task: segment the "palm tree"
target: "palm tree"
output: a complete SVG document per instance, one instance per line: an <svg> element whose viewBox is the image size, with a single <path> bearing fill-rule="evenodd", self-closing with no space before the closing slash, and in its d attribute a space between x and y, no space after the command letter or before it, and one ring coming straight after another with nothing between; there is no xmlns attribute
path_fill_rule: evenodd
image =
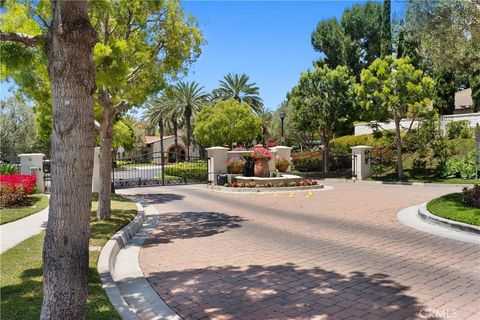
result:
<svg viewBox="0 0 480 320"><path fill-rule="evenodd" d="M206 102L208 95L204 90L204 88L194 81L192 82L185 82L181 81L173 87L173 99L172 103L177 112L181 114L186 128L186 157L188 161L190 158L190 150L192 130L191 126L192 116L201 109L202 105Z"/></svg>
<svg viewBox="0 0 480 320"><path fill-rule="evenodd" d="M178 122L179 114L177 109L173 107L174 100L171 91L163 91L159 98L153 98L147 103L148 107L144 115L144 117L150 125L154 126L158 124L160 136L160 151L162 159L162 163L163 165L164 149L164 145L163 143L166 126L172 129L174 136L175 159L178 163L179 158L178 137Z"/></svg>
<svg viewBox="0 0 480 320"><path fill-rule="evenodd" d="M234 99L240 102L244 102L251 106L255 112L260 111L263 105L263 101L259 96L259 87L256 86L256 83L248 83L250 77L245 74L229 74L223 78L220 82L220 88L213 90L213 96L214 100L223 100Z"/></svg>
<svg viewBox="0 0 480 320"><path fill-rule="evenodd" d="M262 137L263 143L266 143L267 136L269 135L268 129L271 123L272 119L272 112L269 110L262 106L262 107L258 112L257 110L257 114L261 121L262 133Z"/></svg>

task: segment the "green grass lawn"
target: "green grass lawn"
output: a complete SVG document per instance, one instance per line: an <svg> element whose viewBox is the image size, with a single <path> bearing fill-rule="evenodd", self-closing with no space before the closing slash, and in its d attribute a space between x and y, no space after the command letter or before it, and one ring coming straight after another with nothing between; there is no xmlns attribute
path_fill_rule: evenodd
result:
<svg viewBox="0 0 480 320"><path fill-rule="evenodd" d="M15 208L1 209L0 212L0 224L3 224L18 220L38 212L42 210L48 206L49 200L47 195L43 194L35 194L28 197L30 201L30 205L22 207Z"/></svg>
<svg viewBox="0 0 480 320"><path fill-rule="evenodd" d="M43 295L42 288L42 250L45 233L43 232L22 242L4 253L0 257L0 266L2 274L0 281L0 286L2 297L0 304L1 308L1 319L39 319ZM136 204L117 195L112 195L112 219L104 221L96 221L95 218L97 202L92 205L90 246L103 246L114 233L132 220L137 213ZM111 304L101 286L100 278L97 272L97 266L99 250L90 251L87 310L87 319L121 319Z"/></svg>
<svg viewBox="0 0 480 320"><path fill-rule="evenodd" d="M480 226L480 208L469 207L464 205L461 200L461 193L452 193L433 200L427 203L427 208L431 213L444 218L474 225Z"/></svg>

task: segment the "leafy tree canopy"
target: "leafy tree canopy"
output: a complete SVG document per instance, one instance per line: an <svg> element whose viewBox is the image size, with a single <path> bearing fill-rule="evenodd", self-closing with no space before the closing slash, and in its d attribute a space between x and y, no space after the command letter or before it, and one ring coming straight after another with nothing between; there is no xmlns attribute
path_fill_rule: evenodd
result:
<svg viewBox="0 0 480 320"><path fill-rule="evenodd" d="M202 35L193 16L186 17L178 1L162 1L121 0L117 1L91 1L89 8L91 20L98 34L98 39L94 51L94 57L97 75L97 118L100 114L98 103L108 98L113 106L123 100L125 106L141 105L149 94L157 92L164 86L165 78L186 71L187 66L197 58L201 51ZM11 78L29 98L34 101L40 135L49 138L51 130L51 110L50 87L46 66L46 54L42 47L26 47L21 44L4 41L0 43L1 56L1 80ZM44 36L51 21L51 5L49 1L42 0L29 2L20 2L8 0L3 2L5 10L0 19L1 31L22 33L32 36Z"/></svg>
<svg viewBox="0 0 480 320"><path fill-rule="evenodd" d="M383 59L377 59L371 64L369 68L362 71L360 84L355 87L355 90L359 99L357 101L365 108L371 111L373 116L378 120L388 120L397 117L401 119L403 118L419 116L424 111L431 105L434 85L434 81L429 77L424 76L422 70L416 69L410 62L409 58L394 59L392 56L388 56Z"/></svg>
<svg viewBox="0 0 480 320"><path fill-rule="evenodd" d="M114 123L113 128L113 144L112 146L114 150L118 149L121 145L125 150L125 151L129 151L133 150L134 145L136 141L136 133L134 129L134 124L125 119L120 119Z"/></svg>
<svg viewBox="0 0 480 320"><path fill-rule="evenodd" d="M355 80L347 66L339 66L333 69L326 66L316 68L312 71L308 71L302 74L298 85L293 88L289 96L289 102L295 107L294 122L294 126L299 130L310 131L317 130L321 136L323 141L327 143L332 139L335 134L341 132L345 125L351 125L353 113L352 93L351 89L355 82Z"/></svg>
<svg viewBox="0 0 480 320"><path fill-rule="evenodd" d="M203 147L218 146L228 145L230 148L236 143L248 145L261 133L261 122L258 116L254 114L252 108L246 103L237 101L232 99L225 101L220 101L213 105L204 107L197 115L195 123L194 135Z"/></svg>
<svg viewBox="0 0 480 320"><path fill-rule="evenodd" d="M311 42L315 50L326 55L319 62L320 65L325 64L334 69L337 65L346 65L353 71L355 75L359 76L361 69L367 66L380 56L381 44L382 6L374 2L368 2L364 4L356 4L352 7L345 10L343 14L340 22L335 18L320 21L311 37Z"/></svg>
<svg viewBox="0 0 480 320"><path fill-rule="evenodd" d="M39 151L35 132L32 133L32 128L34 125L35 118L31 105L30 107L20 95L15 95L5 100L0 102L0 159L10 158L15 157L19 154L35 151Z"/></svg>
<svg viewBox="0 0 480 320"><path fill-rule="evenodd" d="M403 139L401 132L400 121L405 118L415 119L415 118L426 114L430 108L433 94L434 82L430 77L424 76L422 70L416 69L410 62L409 58L394 59L392 56L388 56L383 59L377 59L366 69L362 71L360 84L355 86L355 90L358 96L358 102L369 111L373 119L378 120L389 120L393 119L395 123L395 139L397 155L397 170L399 179L403 179L403 163L402 159L403 145Z"/></svg>

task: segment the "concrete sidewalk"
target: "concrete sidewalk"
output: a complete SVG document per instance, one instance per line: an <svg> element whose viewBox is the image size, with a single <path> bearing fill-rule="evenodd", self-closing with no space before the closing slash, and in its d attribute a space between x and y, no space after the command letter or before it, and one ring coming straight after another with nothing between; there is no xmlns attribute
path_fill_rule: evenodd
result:
<svg viewBox="0 0 480 320"><path fill-rule="evenodd" d="M1 225L0 226L0 235L1 241L0 245L1 249L0 254L11 248L26 239L39 233L46 228L48 218L49 206L41 211L16 221Z"/></svg>

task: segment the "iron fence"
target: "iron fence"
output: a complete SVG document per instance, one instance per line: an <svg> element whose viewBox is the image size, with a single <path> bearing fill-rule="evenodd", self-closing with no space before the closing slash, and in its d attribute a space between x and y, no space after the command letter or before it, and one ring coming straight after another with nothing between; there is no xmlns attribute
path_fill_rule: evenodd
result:
<svg viewBox="0 0 480 320"><path fill-rule="evenodd" d="M354 173L352 169L355 157L350 154L330 154L327 169L325 165L323 154L320 152L314 152L310 153L304 153L300 155L292 155L292 173L297 174L305 178L321 179L330 178L340 178L351 179Z"/></svg>
<svg viewBox="0 0 480 320"><path fill-rule="evenodd" d="M207 159L202 157L194 156L186 156L183 154L172 152L157 152L129 158L114 159L113 164L112 177L112 183L115 188L161 185L184 184L203 183L207 183L208 179Z"/></svg>

